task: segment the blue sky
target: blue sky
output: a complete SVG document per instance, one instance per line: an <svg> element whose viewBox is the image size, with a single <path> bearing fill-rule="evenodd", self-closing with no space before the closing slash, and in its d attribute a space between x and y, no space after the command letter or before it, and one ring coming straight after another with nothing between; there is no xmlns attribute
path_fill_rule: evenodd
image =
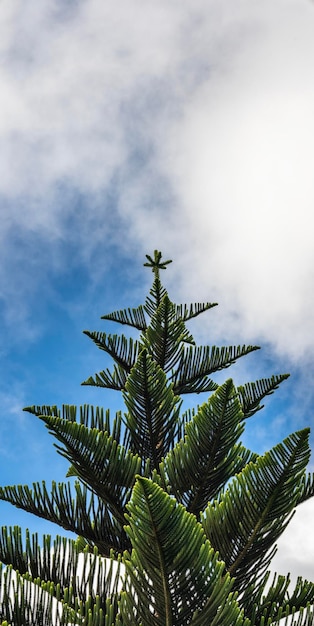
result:
<svg viewBox="0 0 314 626"><path fill-rule="evenodd" d="M175 261L163 276L171 297L177 301L219 301L219 306L192 326L199 343L258 344L264 348L227 372L240 383L288 370L292 375L249 426L245 442L258 451L266 450L291 432L313 423L314 333L313 298L313 208L314 8L312 2L300 0L196 0L183 2L127 0L122 2L33 0L31 8L18 0L7 0L1 4L0 45L0 130L1 140L0 163L0 307L1 325L0 442L3 485L64 478L67 465L53 450L52 441L41 424L21 409L32 404L93 403L116 409L116 395L80 386L80 382L104 366L104 357L81 332L85 329L106 329L101 314L143 302L152 277L142 266L146 254L158 248ZM298 514L283 538L276 565L283 573L288 570L313 578L314 539L311 534L312 502ZM51 526L1 503L2 524L18 524L43 532Z"/></svg>

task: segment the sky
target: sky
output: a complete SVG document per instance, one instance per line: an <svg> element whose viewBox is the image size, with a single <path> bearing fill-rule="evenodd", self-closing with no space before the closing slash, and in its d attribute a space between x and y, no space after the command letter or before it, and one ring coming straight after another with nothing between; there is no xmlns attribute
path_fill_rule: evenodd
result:
<svg viewBox="0 0 314 626"><path fill-rule="evenodd" d="M0 312L1 327L0 438L2 485L64 478L68 464L54 451L52 438L37 420L21 409L32 404L98 404L116 409L115 393L79 386L82 381L107 365L103 356L82 333L82 329L109 330L99 316L117 309L137 305L144 300L152 278L143 263L156 247L174 261L162 278L175 302L214 301L220 305L193 323L194 337L202 344L258 344L263 348L226 373L240 383L284 372L292 374L275 395L266 400L265 409L249 422L244 443L261 454L297 429L313 425L314 336L313 293L314 256L312 207L314 200L314 4L309 0L159 0L84 1L78 0L33 0L31 6L18 0L2 0L0 11ZM314 579L313 502L301 506L281 540L274 565L277 571ZM51 533L50 525L1 503L1 523Z"/></svg>

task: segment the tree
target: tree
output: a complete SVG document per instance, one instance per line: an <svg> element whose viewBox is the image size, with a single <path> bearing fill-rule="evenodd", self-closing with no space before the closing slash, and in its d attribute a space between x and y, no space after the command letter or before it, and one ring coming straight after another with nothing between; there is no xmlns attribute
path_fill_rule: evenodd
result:
<svg viewBox="0 0 314 626"><path fill-rule="evenodd" d="M159 276L171 261L163 261L161 253L156 250L144 265L153 270L153 283L144 304L102 316L104 320L130 327L139 337L85 331L86 335L114 361L113 370L106 369L89 378L83 384L117 390L123 396L126 411L111 418L109 410L87 406L33 406L25 409L42 421L56 440L57 451L69 461L68 481L48 488L44 482L26 486L0 487L0 498L75 533L78 540L45 536L40 546L37 535L22 537L21 528L1 528L0 557L3 564L0 589L2 625L63 624L118 626L268 626L287 616L286 624L314 625L314 584L300 579L289 595L289 577L277 575L271 580L268 568L276 549L276 541L288 524L295 508L314 494L314 476L305 473L310 453L308 441L309 428L295 433L261 456L245 448L240 441L247 420L262 408L263 399L274 392L289 375L277 375L236 387L230 377L222 386L213 381L212 375L259 348L255 346L197 346L187 327L188 321L211 309L215 303L173 304ZM182 395L206 393L206 400L193 410L182 411Z"/></svg>

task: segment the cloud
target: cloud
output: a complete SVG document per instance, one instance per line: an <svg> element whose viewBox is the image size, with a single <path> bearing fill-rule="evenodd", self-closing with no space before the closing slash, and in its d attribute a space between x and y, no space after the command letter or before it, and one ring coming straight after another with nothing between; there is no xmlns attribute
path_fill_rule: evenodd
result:
<svg viewBox="0 0 314 626"><path fill-rule="evenodd" d="M140 258L156 246L175 260L168 277L178 299L211 299L220 302L219 315L210 315L210 330L218 339L265 343L295 363L312 363L314 350L312 208L314 193L312 178L314 155L312 144L314 93L312 75L314 12L312 2L239 0L236 5L230 0L174 3L133 0L120 3L50 1L44 4L35 0L30 11L16 0L4 1L1 28L0 171L1 220L0 231L0 297L4 322L9 325L11 319L31 341L41 330L31 327L31 308L55 276L84 264L93 282L103 282L103 272L113 270L110 254L112 246L125 256Z"/></svg>
<svg viewBox="0 0 314 626"><path fill-rule="evenodd" d="M103 256L108 238L122 247L122 230L135 242L137 227L130 208L121 207L120 199L122 186L129 189L130 196L136 196L135 203L149 195L146 191L148 176L146 163L155 149L141 124L141 115L158 115L158 99L163 97L163 87L170 82L167 67L177 65L176 34L181 18L177 9L149 2L145 6L138 2L116 4L93 1L87 4L82 2L62 3L51 1L44 5L35 1L30 12L14 0L5 4L1 30L1 72L0 133L1 141L0 172L1 224L0 230L1 284L1 297L5 307L5 321L16 315L26 332L29 315L26 302L35 297L41 283L48 272L56 272L75 261L93 265L93 275L106 260ZM147 221L149 217L140 205L139 211ZM137 175L146 167L146 180ZM93 261L97 253L98 266ZM102 256L99 264L99 248ZM153 185L157 188L155 175ZM129 183L136 178L134 186Z"/></svg>
<svg viewBox="0 0 314 626"><path fill-rule="evenodd" d="M162 5L158 8L150 1L145 8L138 2L122 3L118 9L111 1L105 5L94 0L90 3L76 3L67 20L57 11L58 3L52 1L43 6L38 1L33 4L31 17L17 2L11 4L9 25L4 23L3 28L9 29L4 56L6 64L2 74L2 135L7 147L6 158L2 160L2 192L10 196L32 192L35 196L46 192L48 185L59 184L66 179L83 191L103 190L115 172L128 156L128 147L132 139L132 119L129 124L129 137L125 136L124 114L131 103L140 97L141 107L150 83L163 77L169 54L175 55L175 41L172 50L169 43L179 17L178 13ZM136 16L130 29L130 19L134 11Z"/></svg>
<svg viewBox="0 0 314 626"><path fill-rule="evenodd" d="M50 250L49 262L58 269L64 262L63 242L72 234L73 223L78 245L77 254L89 261L99 242L109 235L124 251L158 246L171 251L178 264L177 284L184 272L186 290L197 292L202 284L224 304L228 322L238 332L271 341L279 351L295 359L313 352L313 253L311 221L313 198L313 115L314 94L312 75L314 12L311 2L238 2L236 6L231 1L183 3L123 2L118 6L112 2L33 2L31 12L15 1L5 2L1 33L1 122L0 192L2 199L2 255L8 264L15 260L12 231L32 245L36 233ZM12 297L12 286L2 277L5 301Z"/></svg>
<svg viewBox="0 0 314 626"><path fill-rule="evenodd" d="M314 91L311 84L311 61L314 51L313 36L314 17L312 6L276 3L272 10L268 4L259 10L255 7L242 22L247 27L240 45L234 49L233 57L224 58L211 77L186 102L184 116L173 126L165 152L165 167L176 184L178 203L191 245L186 246L189 266L198 270L197 290L199 283L214 285L218 300L239 312L238 329L271 341L281 352L294 358L313 350L313 250L311 228L313 197L312 171L314 163L313 142L314 126L311 113L314 102ZM193 275L185 275L188 291L193 284ZM226 292L230 301L224 300Z"/></svg>
<svg viewBox="0 0 314 626"><path fill-rule="evenodd" d="M314 551L314 540L312 530L313 523L314 505L313 500L308 500L297 508L296 512L290 523L277 543L278 549L277 553L273 559L271 565L271 572L287 576L289 573L291 579L290 588L290 593L292 593L297 583L297 577L301 576L304 580L313 581L313 563L311 556ZM281 624L285 624L284 619Z"/></svg>

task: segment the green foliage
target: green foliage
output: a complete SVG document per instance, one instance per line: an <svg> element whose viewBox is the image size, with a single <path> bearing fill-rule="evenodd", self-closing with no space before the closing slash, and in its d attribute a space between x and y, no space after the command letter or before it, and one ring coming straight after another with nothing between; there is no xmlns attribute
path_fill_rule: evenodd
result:
<svg viewBox="0 0 314 626"><path fill-rule="evenodd" d="M240 472L250 460L255 460L256 456L242 446L238 441L244 429L242 408L235 388L230 378L225 384L220 386L210 398L198 410L191 421L187 422L185 429L185 437L178 442L174 449L169 451L160 466L161 472L166 482L170 484L173 492L178 501L183 503L189 511L199 516L209 501L216 497L222 488L234 474Z"/></svg>
<svg viewBox="0 0 314 626"><path fill-rule="evenodd" d="M214 379L215 373L230 366L240 358L257 350L258 346L197 346L186 324L190 320L210 310L216 303L174 304L160 280L160 274L172 261L163 261L159 250L144 263L153 271L153 284L143 305L107 314L101 319L129 327L138 338L87 330L86 335L113 360L113 369L106 368L82 383L119 391L125 403L125 412L113 415L99 407L65 405L61 408L32 406L25 409L43 422L55 440L56 450L69 461L68 481L47 487L45 483L0 487L0 498L75 533L78 540L44 537L40 544L36 535L22 537L20 528L3 528L0 537L0 618L3 626L53 625L102 626L266 626L276 625L313 626L314 584L300 579L291 593L288 578L276 574L271 582L268 568L276 549L276 541L288 524L297 505L314 495L314 477L305 473L309 457L308 429L292 434L263 456L245 448L240 440L247 420L262 408L263 399L274 392L289 375L276 375L236 387L231 378L219 386ZM182 396L192 393L207 393L206 399L194 410L182 411Z"/></svg>
<svg viewBox="0 0 314 626"><path fill-rule="evenodd" d="M127 515L128 525L125 529L131 540L132 554L124 554L124 562L126 566L127 582L122 596L121 611L124 623L149 623L155 626L192 624L196 626L206 623L223 625L229 622L239 625L245 623L241 612L231 591L232 581L228 573L224 573L225 567L206 538L201 525L194 516L150 480L140 477L136 482L130 502L127 507Z"/></svg>
<svg viewBox="0 0 314 626"><path fill-rule="evenodd" d="M272 547L286 526L297 503L300 489L300 480L304 474L304 470L309 458L308 436L309 432L305 429L290 436L264 455L259 457L255 463L249 463L230 483L220 498L206 508L202 516L202 521L206 534L212 545L218 549L228 571L235 577L235 586L240 592L245 590L254 576L269 566L272 553ZM238 521L235 528L234 519ZM257 486L263 487L257 490Z"/></svg>

